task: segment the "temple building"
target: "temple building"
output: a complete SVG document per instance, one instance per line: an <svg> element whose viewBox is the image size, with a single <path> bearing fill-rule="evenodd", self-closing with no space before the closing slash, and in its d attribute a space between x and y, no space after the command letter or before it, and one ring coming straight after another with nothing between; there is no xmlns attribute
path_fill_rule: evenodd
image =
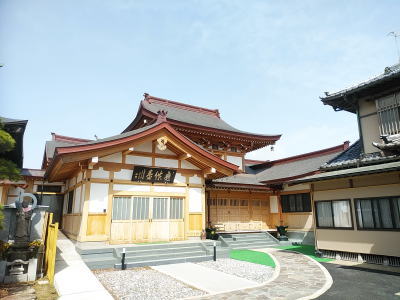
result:
<svg viewBox="0 0 400 300"><path fill-rule="evenodd" d="M204 229L211 227L226 232L245 232L264 231L275 232L278 225L289 226L289 238L313 244L313 211L310 183L290 185L291 180L319 172L319 166L334 158L348 148L348 142L333 147L274 161L257 161L245 159L247 153L276 143L281 138L279 134L270 135L250 133L236 129L222 120L219 111L185 104L160 98L145 94L134 119L120 134L103 139L91 140L65 136L53 133L51 140L46 142L42 163L42 170L23 169L28 191L36 193L40 204L48 205L62 225L62 229L70 238L80 241L105 241L113 244L137 242L172 241L176 240L199 239ZM8 188L2 203L12 202L13 188Z"/></svg>

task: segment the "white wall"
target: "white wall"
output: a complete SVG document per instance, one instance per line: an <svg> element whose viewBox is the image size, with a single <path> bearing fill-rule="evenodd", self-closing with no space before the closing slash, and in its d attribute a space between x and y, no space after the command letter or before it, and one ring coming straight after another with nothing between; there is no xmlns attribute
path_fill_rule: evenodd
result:
<svg viewBox="0 0 400 300"><path fill-rule="evenodd" d="M162 186L154 186L154 192L162 192L179 193L185 193L186 189L184 187L180 187Z"/></svg>
<svg viewBox="0 0 400 300"><path fill-rule="evenodd" d="M190 169L199 170L199 168L189 162L185 160L182 160L181 163L181 168L186 169Z"/></svg>
<svg viewBox="0 0 400 300"><path fill-rule="evenodd" d="M150 185L128 185L118 184L114 184L113 186L113 190L118 191L125 191L134 192L138 191L143 192L150 192Z"/></svg>
<svg viewBox="0 0 400 300"><path fill-rule="evenodd" d="M118 172L114 172L114 179L127 180L131 180L132 178L133 170L124 169L120 169L122 170Z"/></svg>
<svg viewBox="0 0 400 300"><path fill-rule="evenodd" d="M97 170L92 170L91 176L92 178L109 179L109 171L104 171L102 167L101 167Z"/></svg>
<svg viewBox="0 0 400 300"><path fill-rule="evenodd" d="M158 167L177 168L178 168L178 160L169 159L157 158L155 160L155 165Z"/></svg>
<svg viewBox="0 0 400 300"><path fill-rule="evenodd" d="M100 156L99 161L107 162L122 163L122 153L118 152L120 153L115 153L107 156L101 157Z"/></svg>
<svg viewBox="0 0 400 300"><path fill-rule="evenodd" d="M148 166L152 166L152 158L150 157L136 156L130 155L126 155L126 157L125 161L127 164L131 164Z"/></svg>
<svg viewBox="0 0 400 300"><path fill-rule="evenodd" d="M203 200L202 189L200 188L190 188L189 191L189 212L192 213L197 212L201 212L203 211L202 204Z"/></svg>
<svg viewBox="0 0 400 300"><path fill-rule="evenodd" d="M202 184L202 178L198 176L194 175L196 176L189 177L189 183L194 184Z"/></svg>
<svg viewBox="0 0 400 300"><path fill-rule="evenodd" d="M108 203L108 184L95 183L91 183L90 187L89 208L89 213L100 213L104 212L104 209L107 209Z"/></svg>
<svg viewBox="0 0 400 300"><path fill-rule="evenodd" d="M176 173L174 180L174 183L181 183L186 184L186 177L181 175L180 173Z"/></svg>
<svg viewBox="0 0 400 300"><path fill-rule="evenodd" d="M81 186L79 186L75 191L74 198L73 213L80 213L81 211Z"/></svg>
<svg viewBox="0 0 400 300"><path fill-rule="evenodd" d="M136 146L136 144L134 148L135 151L148 152L152 152L152 142L148 141L150 142L143 143Z"/></svg>

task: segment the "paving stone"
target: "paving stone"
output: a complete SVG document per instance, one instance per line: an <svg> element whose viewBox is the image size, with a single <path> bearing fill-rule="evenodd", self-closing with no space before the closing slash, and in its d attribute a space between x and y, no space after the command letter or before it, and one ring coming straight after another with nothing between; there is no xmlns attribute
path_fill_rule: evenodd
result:
<svg viewBox="0 0 400 300"><path fill-rule="evenodd" d="M201 299L272 299L276 300L283 299L298 299L312 294L322 288L326 281L325 275L318 265L310 260L302 254L291 252L280 250L282 251L274 251L273 254L280 264L281 268L279 276L271 282L259 287L238 291L216 295L202 297Z"/></svg>

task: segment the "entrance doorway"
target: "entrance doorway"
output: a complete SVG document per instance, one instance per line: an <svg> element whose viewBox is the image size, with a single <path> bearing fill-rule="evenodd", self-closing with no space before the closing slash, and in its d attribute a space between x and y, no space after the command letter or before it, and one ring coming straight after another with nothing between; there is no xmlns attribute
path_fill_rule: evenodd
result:
<svg viewBox="0 0 400 300"><path fill-rule="evenodd" d="M165 241L176 240L180 240L184 239L184 225L183 208L184 198L174 197L143 197L137 196L119 197L113 197L113 202L110 237L111 242L116 243L143 242Z"/></svg>

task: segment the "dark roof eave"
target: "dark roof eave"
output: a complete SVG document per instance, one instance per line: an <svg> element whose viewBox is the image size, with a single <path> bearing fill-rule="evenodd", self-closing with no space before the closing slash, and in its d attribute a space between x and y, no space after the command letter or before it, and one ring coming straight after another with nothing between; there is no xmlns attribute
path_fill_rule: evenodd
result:
<svg viewBox="0 0 400 300"><path fill-rule="evenodd" d="M248 188L257 188L263 190L269 190L271 189L267 186L263 184L259 185L251 184L231 183L224 183L214 182L212 183L207 185L207 187L211 188L214 187L227 187Z"/></svg>
<svg viewBox="0 0 400 300"><path fill-rule="evenodd" d="M337 179L344 178L367 175L383 173L395 171L400 171L400 163L387 163L389 164L393 164L393 166L387 168L358 170L356 169L365 168L369 168L370 166L361 167L357 168L352 168L349 170L355 170L352 172L341 174L334 174L336 175L329 174L335 172L339 171L333 171L316 174L308 178L301 179L290 181L289 184L290 186L302 183L311 183L321 181ZM349 169L338 170L340 171L344 171Z"/></svg>

